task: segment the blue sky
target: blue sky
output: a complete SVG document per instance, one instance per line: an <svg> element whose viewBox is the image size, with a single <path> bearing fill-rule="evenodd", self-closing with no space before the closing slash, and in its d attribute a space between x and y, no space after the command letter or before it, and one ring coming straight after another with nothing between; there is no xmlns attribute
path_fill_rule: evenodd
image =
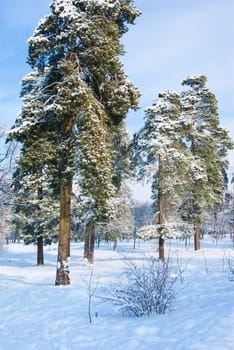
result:
<svg viewBox="0 0 234 350"><path fill-rule="evenodd" d="M129 114L127 125L130 131L134 132L143 126L144 109L152 104L159 92L167 89L181 91L182 87L179 83L189 75L204 73L208 78L208 86L215 94L218 100L221 125L230 131L230 135L234 140L234 46L233 42L234 34L234 23L233 19L234 7L234 0L136 0L135 4L142 12L135 25L130 27L129 31L123 39L125 46L126 54L122 59L125 66L125 70L129 77L141 91L140 110ZM19 97L21 79L31 68L26 64L27 48L27 40L32 34L40 19L50 12L49 8L50 0L1 0L0 9L0 36L2 51L0 57L0 120L8 127L13 124L21 104ZM230 154L230 163L234 167L234 153L233 150Z"/></svg>

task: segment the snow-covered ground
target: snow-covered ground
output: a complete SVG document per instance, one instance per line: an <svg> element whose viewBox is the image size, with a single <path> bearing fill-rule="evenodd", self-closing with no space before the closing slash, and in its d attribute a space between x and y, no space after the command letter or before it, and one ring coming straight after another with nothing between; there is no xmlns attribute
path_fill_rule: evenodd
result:
<svg viewBox="0 0 234 350"><path fill-rule="evenodd" d="M9 244L0 255L0 350L9 350L144 350L234 350L234 281L230 280L228 265L229 258L233 256L233 246L229 238L215 243L210 238L206 238L202 243L201 251L194 252L192 247L185 248L183 243L176 241L167 242L166 254L170 253L171 259L184 270L183 276L184 282L180 286L176 301L172 309L163 315L153 315L149 317L137 318L130 317L117 312L114 306L93 298L91 305L92 323L89 322L88 309L89 296L88 286L91 269L82 261L82 243L72 244L71 275L71 285L66 287L54 287L57 250L56 246L45 248L45 266L35 266L36 256L35 246L25 246L21 244ZM133 242L121 242L115 252L108 244L102 244L96 249L94 271L91 286L91 292L97 287L95 294L107 296L113 283L118 283L124 264L126 256L137 262L147 253L147 256L155 254L155 244L151 242L137 244L137 249L133 251Z"/></svg>

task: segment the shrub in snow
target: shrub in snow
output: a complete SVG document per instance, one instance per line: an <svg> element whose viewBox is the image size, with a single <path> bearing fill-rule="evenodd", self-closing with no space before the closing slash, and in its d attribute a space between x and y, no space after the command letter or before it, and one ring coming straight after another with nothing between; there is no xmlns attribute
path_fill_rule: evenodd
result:
<svg viewBox="0 0 234 350"><path fill-rule="evenodd" d="M128 260L123 274L123 281L115 288L111 299L115 305L117 305L119 310L123 312L137 317L148 316L155 313L158 314L164 314L171 306L175 299L175 284L179 276L172 273L169 262L169 258L164 261L152 258L143 260L142 266L138 266L133 262Z"/></svg>
<svg viewBox="0 0 234 350"><path fill-rule="evenodd" d="M192 225L187 224L175 223L164 223L166 224L162 224L150 225L142 226L137 232L137 236L142 239L145 240L156 239L160 237L160 236L165 239L168 238L187 237L193 234L193 229Z"/></svg>
<svg viewBox="0 0 234 350"><path fill-rule="evenodd" d="M137 232L137 237L144 240L148 240L158 238L159 236L157 228L157 225L144 225L146 226L142 226Z"/></svg>

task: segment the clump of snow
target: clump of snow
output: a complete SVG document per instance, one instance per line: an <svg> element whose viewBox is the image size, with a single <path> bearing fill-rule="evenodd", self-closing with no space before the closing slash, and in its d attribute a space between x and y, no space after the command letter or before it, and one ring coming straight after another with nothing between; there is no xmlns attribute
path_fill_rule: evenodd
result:
<svg viewBox="0 0 234 350"><path fill-rule="evenodd" d="M234 313L233 300L234 295L233 282L229 278L229 271L226 257L233 256L233 243L229 237L217 242L210 237L206 237L202 242L202 250L194 252L192 244L187 248L181 240L166 240L166 253L175 265L179 265L183 274L184 282L172 310L166 314L140 318L127 317L117 312L112 305L100 302L100 298L92 298L91 311L93 323L89 323L88 308L89 291L87 285L84 281L89 281L90 272L83 260L83 243L72 244L71 251L72 259L70 264L71 272L71 286L54 286L57 258L57 246L45 247L45 266L36 266L36 246L25 246L21 244L9 244L0 255L0 330L0 350L22 349L27 350L59 350L63 349L76 350L100 350L107 349L124 350L144 350L148 349L167 350L232 350L234 342ZM138 241L137 250L133 250L133 241L119 243L115 251L106 243L102 243L95 253L95 261L93 269L92 285L97 286L96 294L100 296L108 296L112 284L120 279L126 256L136 263L140 262L145 253L150 256L157 256L155 241L146 242Z"/></svg>

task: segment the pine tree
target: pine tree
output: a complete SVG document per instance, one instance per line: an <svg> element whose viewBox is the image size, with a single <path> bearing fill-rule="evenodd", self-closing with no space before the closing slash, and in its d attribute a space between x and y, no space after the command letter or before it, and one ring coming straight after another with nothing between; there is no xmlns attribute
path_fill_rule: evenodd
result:
<svg viewBox="0 0 234 350"><path fill-rule="evenodd" d="M51 13L41 20L33 35L29 40L29 48L28 63L32 66L33 72L23 85L23 107L10 136L22 142L28 153L37 146L40 153L38 159L33 159L31 169L33 173L37 169L44 174L60 201L60 215L58 257L58 265L56 275L56 285L70 284L69 271L70 243L70 222L72 182L75 173L79 170L79 183L82 194L90 199L92 214L88 223L95 227L95 222L106 215L109 197L114 193L113 178L114 171L113 167L112 150L113 130L123 123L129 108L136 108L139 94L133 84L129 81L124 72L118 56L124 53L120 38L127 30L127 24L133 24L139 13L130 0L111 0L100 2L89 0L54 0L51 5ZM44 154L43 149L48 149Z"/></svg>
<svg viewBox="0 0 234 350"><path fill-rule="evenodd" d="M16 229L20 224L21 231L20 236L24 241L25 244L30 244L32 243L37 245L37 265L44 265L44 257L43 246L57 241L58 237L58 231L59 211L58 200L54 198L48 185L48 183L46 188L46 179L38 176L33 178L32 174L22 174L23 169L22 164L17 164L16 170L13 175L13 186L15 197L14 196L13 217L12 222ZM42 181L44 186L42 189Z"/></svg>
<svg viewBox="0 0 234 350"><path fill-rule="evenodd" d="M117 243L118 239L132 238L133 226L133 220L131 206L132 208L131 199L131 193L127 185L123 183L116 196L111 199L109 204L111 208L111 213L109 218L108 223L100 226L100 238L104 238L107 242L114 242L113 250L117 247Z"/></svg>
<svg viewBox="0 0 234 350"><path fill-rule="evenodd" d="M4 127L0 122L0 250L2 245L6 243L12 234L11 233L10 221L11 217L11 206L13 199L13 195L11 187L12 168L14 161L14 155L16 148L15 143L9 144L7 148L4 144L6 135Z"/></svg>
<svg viewBox="0 0 234 350"><path fill-rule="evenodd" d="M225 185L226 172L228 165L226 158L228 150L234 147L226 129L220 128L217 103L215 96L206 86L207 77L203 75L188 77L181 84L190 88L181 94L184 120L184 127L186 131L186 143L193 159L190 169L190 179L188 188L186 192L186 196L181 207L182 218L194 225L195 231L194 239L195 245L195 250L200 249L200 225L206 209L213 209L216 213L223 200L223 192Z"/></svg>
<svg viewBox="0 0 234 350"><path fill-rule="evenodd" d="M46 133L42 131L47 130L49 135L49 125L45 123L43 128L39 121L42 116L43 103L39 93L42 87L42 81L37 70L25 75L22 81L22 86L21 95L23 102L21 113L16 120L15 125L12 129L8 139L13 138L22 143L21 151L16 163L16 169L13 175L13 186L15 194L14 205L14 213L13 222L17 228L20 224L21 232L21 236L26 244L32 243L37 244L37 265L44 264L43 249L43 243L50 243L55 240L58 235L55 231L58 219L58 211L54 210L57 198L51 198L51 189L48 188L48 178L44 166L48 167L49 161L53 158L54 154L50 140L46 138Z"/></svg>
<svg viewBox="0 0 234 350"><path fill-rule="evenodd" d="M174 92L167 91L159 94L154 104L145 111L145 125L135 137L133 142L135 150L135 160L139 169L139 177L151 176L152 181L152 192L154 201L155 215L157 212L158 222L155 234L159 239L159 258L164 260L164 242L165 238L163 229L169 217L169 210L165 207L168 200L175 208L178 204L180 197L184 190L187 179L187 169L189 161L189 157L184 140L183 118L181 114L181 108L180 95Z"/></svg>

